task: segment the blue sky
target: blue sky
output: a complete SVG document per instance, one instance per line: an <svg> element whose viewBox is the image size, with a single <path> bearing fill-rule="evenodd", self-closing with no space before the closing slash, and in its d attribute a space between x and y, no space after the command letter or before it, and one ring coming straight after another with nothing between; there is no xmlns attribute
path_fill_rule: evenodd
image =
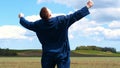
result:
<svg viewBox="0 0 120 68"><path fill-rule="evenodd" d="M80 9L86 5L87 0L46 0L5 0L1 0L0 5L1 10L0 11L0 48L19 49L41 49L41 45L35 35L35 33L24 28L19 24L19 20L18 15L20 12L24 13L26 19L30 21L35 21L39 19L40 19L38 14L41 8L41 7L45 6L49 8L52 12L54 17L55 16L63 14L65 15L72 13L77 10ZM115 0L117 1L111 0L92 0L94 1L94 5L90 10L90 12L91 14L85 17L71 26L69 30L69 34L70 46L72 50L81 45L94 45L102 47L113 47L117 49L117 51L120 51L120 10L120 0Z"/></svg>

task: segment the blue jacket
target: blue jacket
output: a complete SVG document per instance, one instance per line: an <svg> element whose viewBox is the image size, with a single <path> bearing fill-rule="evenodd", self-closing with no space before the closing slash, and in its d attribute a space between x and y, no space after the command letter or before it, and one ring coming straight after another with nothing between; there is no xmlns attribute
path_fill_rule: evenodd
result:
<svg viewBox="0 0 120 68"><path fill-rule="evenodd" d="M59 16L55 17L52 18L47 21L42 19L34 22L30 22L26 20L22 17L21 19L20 17L20 24L26 28L35 32L36 32L36 34L41 44L42 44L43 54L48 53L50 53L65 54L70 52L70 49L68 37L68 28L75 22L79 20L89 14L88 8L86 6L82 8L83 9L77 11L72 14L64 16L64 15Z"/></svg>

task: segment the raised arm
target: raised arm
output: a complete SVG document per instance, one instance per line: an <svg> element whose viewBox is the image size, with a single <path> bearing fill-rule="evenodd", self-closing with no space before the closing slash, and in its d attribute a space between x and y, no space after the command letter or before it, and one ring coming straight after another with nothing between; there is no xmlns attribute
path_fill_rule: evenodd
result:
<svg viewBox="0 0 120 68"><path fill-rule="evenodd" d="M20 13L18 16L20 19L20 24L24 27L30 30L34 30L35 28L35 24L32 22L27 21L24 17L24 14Z"/></svg>
<svg viewBox="0 0 120 68"><path fill-rule="evenodd" d="M68 27L74 23L75 22L79 20L89 14L90 14L89 9L90 8L93 6L93 2L90 0L89 0L86 5L86 6L81 9L77 11L72 14L65 16L61 17L61 21Z"/></svg>

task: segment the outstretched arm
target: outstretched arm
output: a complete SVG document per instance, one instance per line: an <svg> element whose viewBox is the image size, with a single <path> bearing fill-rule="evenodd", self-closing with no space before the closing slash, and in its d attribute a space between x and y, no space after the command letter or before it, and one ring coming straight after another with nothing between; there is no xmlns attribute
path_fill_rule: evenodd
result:
<svg viewBox="0 0 120 68"><path fill-rule="evenodd" d="M89 0L86 5L86 6L81 9L77 11L72 14L62 17L61 16L61 21L68 27L74 23L75 22L79 20L89 14L89 8L90 8L93 6L93 2L90 0Z"/></svg>
<svg viewBox="0 0 120 68"><path fill-rule="evenodd" d="M24 17L24 14L20 13L18 16L20 19L20 24L24 27L30 30L34 30L34 23L32 22L27 21Z"/></svg>

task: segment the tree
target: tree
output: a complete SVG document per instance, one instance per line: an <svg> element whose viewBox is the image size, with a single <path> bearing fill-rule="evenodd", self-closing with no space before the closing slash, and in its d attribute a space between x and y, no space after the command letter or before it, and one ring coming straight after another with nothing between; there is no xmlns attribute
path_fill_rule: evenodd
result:
<svg viewBox="0 0 120 68"><path fill-rule="evenodd" d="M114 48L108 47L104 47L103 49L103 47L91 46L79 46L78 48L77 46L75 50L94 50L107 52L108 51L114 53L116 53L116 49Z"/></svg>
<svg viewBox="0 0 120 68"><path fill-rule="evenodd" d="M17 54L17 53L12 51L7 48L8 49L1 49L0 47L0 56L16 56Z"/></svg>
<svg viewBox="0 0 120 68"><path fill-rule="evenodd" d="M85 46L79 46L81 47L77 47L76 50L87 50L89 49Z"/></svg>

